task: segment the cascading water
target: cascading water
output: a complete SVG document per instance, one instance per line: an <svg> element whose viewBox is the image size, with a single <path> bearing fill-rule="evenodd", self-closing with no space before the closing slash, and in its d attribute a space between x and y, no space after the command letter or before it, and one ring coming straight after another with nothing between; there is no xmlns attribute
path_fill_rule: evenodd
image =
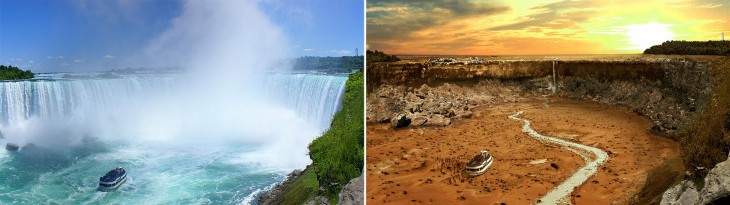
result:
<svg viewBox="0 0 730 205"><path fill-rule="evenodd" d="M77 78L52 77L27 81L0 81L0 131L4 136L0 141L0 145L10 142L22 145L33 142L38 148L21 148L20 152L0 151L0 204L13 203L26 204L33 203L88 204L117 202L126 204L205 203L219 204L250 203L255 194L281 180L290 169L307 164L306 147L309 142L328 127L332 116L340 106L346 80L345 76L311 74L268 73L254 75L246 85L260 85L239 89L243 92L256 90L266 95L245 94L252 97L242 102L213 103L219 99L187 103L182 101L201 98L181 98L178 89L185 84L187 79L178 75L139 74L104 78L91 77ZM115 166L124 166L130 178L117 192L104 193L95 191L99 176ZM204 143L213 140L222 143ZM190 141L181 145L178 141ZM266 123L258 121L280 121Z"/></svg>

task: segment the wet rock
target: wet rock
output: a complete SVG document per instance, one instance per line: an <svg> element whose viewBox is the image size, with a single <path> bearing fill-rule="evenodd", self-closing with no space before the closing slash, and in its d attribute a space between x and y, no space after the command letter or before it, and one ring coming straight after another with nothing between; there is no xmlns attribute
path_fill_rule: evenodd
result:
<svg viewBox="0 0 730 205"><path fill-rule="evenodd" d="M405 114L402 113L397 115L391 119L391 127L398 128L406 127L406 126L410 125L411 121L412 120L408 118L406 114Z"/></svg>
<svg viewBox="0 0 730 205"><path fill-rule="evenodd" d="M349 181L343 188L339 194L339 198L338 203L342 205L362 205L363 203L364 183L364 179L362 175Z"/></svg>
<svg viewBox="0 0 730 205"><path fill-rule="evenodd" d="M295 170L290 173L285 181L279 184L272 188L272 190L267 193L263 194L259 196L259 200L260 204L264 205L273 204L280 204L287 192L291 186L299 177L303 172L302 170ZM305 170L310 168L308 165Z"/></svg>

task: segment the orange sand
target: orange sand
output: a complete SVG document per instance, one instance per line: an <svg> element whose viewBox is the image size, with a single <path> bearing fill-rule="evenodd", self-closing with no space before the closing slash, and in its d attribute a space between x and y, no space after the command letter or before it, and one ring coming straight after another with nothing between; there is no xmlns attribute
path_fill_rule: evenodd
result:
<svg viewBox="0 0 730 205"><path fill-rule="evenodd" d="M521 109L526 111L520 117L532 121L532 127L543 135L565 138L579 143L597 147L609 153L609 159L595 175L573 192L572 200L574 204L608 204L612 202L627 203L643 183L648 171L679 153L678 143L652 134L648 130L651 123L646 117L620 109L587 103L561 100L550 102L547 108L540 99L530 103L512 103L477 109L473 118L459 121L447 127L390 129L384 124L367 124L367 186L366 195L368 204L394 203L399 204L423 203L428 204L531 204L569 176L585 162L575 153L557 146L544 144L532 138L522 131L522 122L507 118ZM469 177L463 171L464 164L475 154L486 147L494 157L494 162L487 172L477 177ZM529 162L546 158L546 163L534 164Z"/></svg>

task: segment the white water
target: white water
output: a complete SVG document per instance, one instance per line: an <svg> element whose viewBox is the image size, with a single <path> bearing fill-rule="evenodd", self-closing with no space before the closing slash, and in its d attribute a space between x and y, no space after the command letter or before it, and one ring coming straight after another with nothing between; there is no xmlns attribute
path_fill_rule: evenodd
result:
<svg viewBox="0 0 730 205"><path fill-rule="evenodd" d="M230 99L212 98L209 100L189 99L190 101L178 102L185 82L184 75L131 75L118 78L64 79L0 82L0 129L5 137L0 144L4 149L5 143L33 143L40 148L12 153L0 149L0 204L102 204L116 202L125 204L213 204L251 203L258 193L284 178L290 170L310 163L305 150L310 141L326 129L342 98L346 77L314 74L257 74L249 78L249 84L259 84L254 88L239 88L241 95L234 99L243 101L226 101ZM120 165L128 170L129 180L117 192L95 193L97 178L110 169ZM98 138L98 142L84 142L84 137ZM240 96L261 96L259 99L239 98Z"/></svg>
<svg viewBox="0 0 730 205"><path fill-rule="evenodd" d="M520 111L508 117L523 122L523 132L527 133L534 138L543 142L552 143L557 144L580 155L587 163L562 183L554 188L541 198L538 200L538 204L561 204L566 203L565 199L570 196L574 189L582 184L592 176L597 173L598 167L600 166L608 160L608 154L603 150L593 147L568 141L543 135L540 134L530 127L531 122L528 120L516 117L524 113L524 111ZM597 157L593 161L589 161L589 156L585 153L592 153ZM569 198L567 201L569 204Z"/></svg>

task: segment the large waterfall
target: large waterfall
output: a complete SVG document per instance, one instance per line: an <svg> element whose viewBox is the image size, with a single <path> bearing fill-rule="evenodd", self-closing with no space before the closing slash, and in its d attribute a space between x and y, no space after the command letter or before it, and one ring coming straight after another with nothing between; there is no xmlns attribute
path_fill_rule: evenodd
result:
<svg viewBox="0 0 730 205"><path fill-rule="evenodd" d="M294 167L301 168L307 163L306 147L311 140L327 129L334 114L339 108L344 92L346 76L284 73L260 73L248 78L241 88L217 90L203 86L199 91L185 86L189 79L177 74L146 74L107 76L99 74L81 75L45 75L33 80L0 82L0 131L5 136L0 139L0 146L4 147L6 143L35 144L40 155L30 155L22 148L17 154L0 148L0 204L19 203L95 204L99 203L150 204L237 204L249 202L256 193L280 180ZM105 193L95 192L98 177L115 166L123 166L129 171L129 180L116 192ZM209 95L189 94L194 93L237 92L245 93L229 99L201 99Z"/></svg>
<svg viewBox="0 0 730 205"><path fill-rule="evenodd" d="M130 99L135 99L139 97L154 97L158 95L172 92L179 80L174 76L161 76L149 75L147 76L131 76L115 78L65 79L53 79L29 81L9 81L0 83L0 127L13 125L32 117L47 118L74 114L74 112L103 112L130 103ZM299 115L314 123L322 132L329 125L330 119L340 104L345 84L346 77L339 76L312 74L262 74L262 88L268 91L267 96L274 102L294 110Z"/></svg>

